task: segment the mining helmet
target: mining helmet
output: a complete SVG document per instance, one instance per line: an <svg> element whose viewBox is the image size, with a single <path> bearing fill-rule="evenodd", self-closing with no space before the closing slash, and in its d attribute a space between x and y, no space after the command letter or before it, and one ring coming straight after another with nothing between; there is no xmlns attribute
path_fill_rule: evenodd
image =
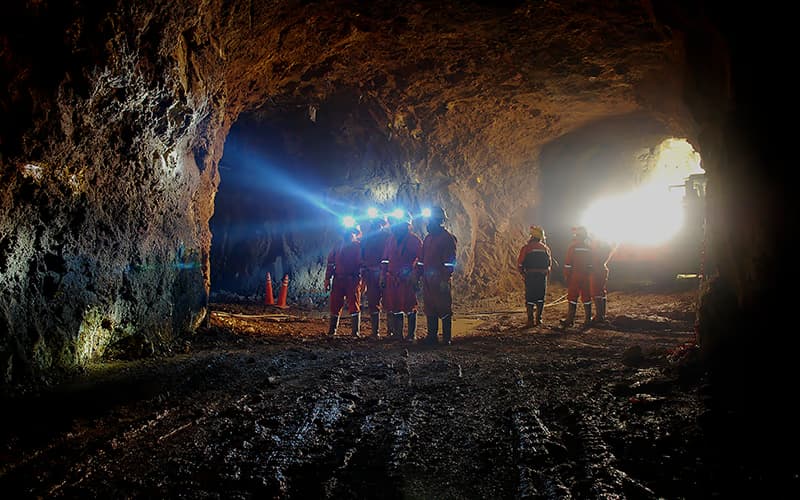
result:
<svg viewBox="0 0 800 500"><path fill-rule="evenodd" d="M583 226L576 226L572 228L572 232L574 233L576 237L583 239L587 238L588 236L587 229Z"/></svg>
<svg viewBox="0 0 800 500"><path fill-rule="evenodd" d="M376 229L384 227L388 225L388 221L386 215L378 215L367 220L369 228Z"/></svg>
<svg viewBox="0 0 800 500"><path fill-rule="evenodd" d="M541 241L544 240L545 233L542 227L537 225L531 225L529 229L530 235L532 237L537 239Z"/></svg>
<svg viewBox="0 0 800 500"><path fill-rule="evenodd" d="M344 226L342 232L343 236L348 237L352 234L356 234L355 235L360 237L361 233L360 225L358 224L352 224L354 225Z"/></svg>
<svg viewBox="0 0 800 500"><path fill-rule="evenodd" d="M444 209L440 206L435 206L431 208L431 213L430 218L432 219L436 219L441 220L443 221L448 219L447 215Z"/></svg>
<svg viewBox="0 0 800 500"><path fill-rule="evenodd" d="M393 226L402 223L412 224L413 218L412 220L412 216L409 212L399 209L390 214L391 218L390 223Z"/></svg>

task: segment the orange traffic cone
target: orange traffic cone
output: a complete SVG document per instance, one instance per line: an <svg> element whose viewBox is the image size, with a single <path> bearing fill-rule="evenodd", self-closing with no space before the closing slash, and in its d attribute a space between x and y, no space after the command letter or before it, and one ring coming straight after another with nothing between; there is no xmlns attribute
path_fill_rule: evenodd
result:
<svg viewBox="0 0 800 500"><path fill-rule="evenodd" d="M264 301L265 305L275 305L274 299L272 283L271 278L271 274L267 271L266 278L266 286L265 299Z"/></svg>
<svg viewBox="0 0 800 500"><path fill-rule="evenodd" d="M283 278L279 294L277 307L282 308L289 308L286 304L288 289L288 283L289 279L287 273Z"/></svg>

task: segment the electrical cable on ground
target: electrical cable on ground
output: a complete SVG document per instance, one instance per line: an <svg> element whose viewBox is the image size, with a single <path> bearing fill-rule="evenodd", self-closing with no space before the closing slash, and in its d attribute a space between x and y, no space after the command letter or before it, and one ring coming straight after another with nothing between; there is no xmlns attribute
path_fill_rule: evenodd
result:
<svg viewBox="0 0 800 500"><path fill-rule="evenodd" d="M228 316L242 318L287 318L292 316L285 314L266 314L252 315L236 313L231 313L220 311L212 311L212 314L222 316Z"/></svg>

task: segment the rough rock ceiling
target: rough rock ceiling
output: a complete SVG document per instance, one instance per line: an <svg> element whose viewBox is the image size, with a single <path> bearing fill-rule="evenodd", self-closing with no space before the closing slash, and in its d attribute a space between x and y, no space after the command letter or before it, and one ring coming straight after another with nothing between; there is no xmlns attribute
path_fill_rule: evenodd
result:
<svg viewBox="0 0 800 500"><path fill-rule="evenodd" d="M415 206L428 200L443 203L452 215L451 225L462 243L459 256L466 276L455 285L474 296L486 292L485 283L488 279L509 290L513 276L496 270L506 268L519 238L517 229L526 225L537 203L538 150L550 141L595 120L646 111L665 121L692 128L684 115L665 114L680 108L681 62L674 40L664 34L649 11L637 3L609 8L595 6L516 2L503 5L456 2L401 4L393 1L368 4L311 4L293 12L268 18L254 10L252 35L260 42L244 51L226 39L218 43L228 59L256 60L244 75L232 64L228 92L248 101L242 109L257 107L258 122L281 123L301 136L310 136L312 113L316 128L325 128L354 153L352 158L337 158L344 166L319 161L317 170L341 170L342 177L327 184L341 199L356 199L365 204L375 201L375 185L391 180L397 185L414 186L412 193L399 188L391 198ZM320 259L307 248L295 249L290 265L303 268ZM289 125L285 115L299 113L307 125ZM254 79L266 88L251 92L255 68L265 73ZM302 291L314 286L303 280L296 287ZM313 150L315 144L308 139L302 147ZM377 158L364 157L378 148Z"/></svg>

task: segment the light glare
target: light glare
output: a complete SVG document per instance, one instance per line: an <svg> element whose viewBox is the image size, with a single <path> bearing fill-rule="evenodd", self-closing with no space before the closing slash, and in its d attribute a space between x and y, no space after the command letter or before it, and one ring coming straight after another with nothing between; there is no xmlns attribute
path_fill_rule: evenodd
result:
<svg viewBox="0 0 800 500"><path fill-rule="evenodd" d="M658 246L667 242L678 234L684 224L683 190L670 188L683 185L686 178L690 175L704 172L700 165L700 158L688 142L678 139L668 139L659 146L659 154L656 164L645 181L637 188L631 192L595 201L584 213L580 221L595 237L610 242L623 243L644 246Z"/></svg>
<svg viewBox="0 0 800 500"><path fill-rule="evenodd" d="M664 185L650 184L632 192L596 201L586 211L580 221L597 238L605 241L641 245L659 245L668 241L678 233L683 223L682 194L676 191L671 191Z"/></svg>

